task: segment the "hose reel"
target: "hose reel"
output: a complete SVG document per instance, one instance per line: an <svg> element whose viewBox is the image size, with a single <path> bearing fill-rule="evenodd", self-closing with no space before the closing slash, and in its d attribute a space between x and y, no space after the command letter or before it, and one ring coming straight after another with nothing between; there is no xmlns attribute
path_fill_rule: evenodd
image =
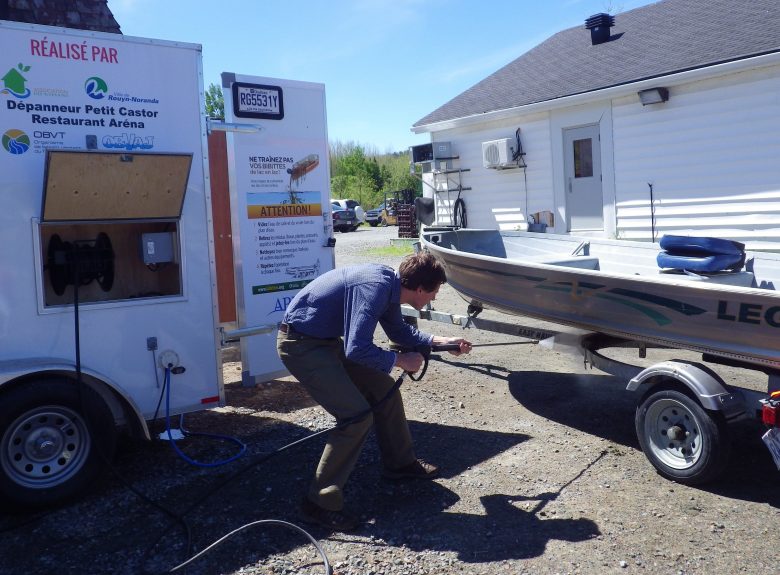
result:
<svg viewBox="0 0 780 575"><path fill-rule="evenodd" d="M102 232L97 235L96 240L78 240L73 242L63 241L58 234L53 234L49 241L47 253L47 267L53 290L57 296L63 295L68 285L74 285L78 279L79 285L87 285L95 280L104 292L110 291L114 281L114 252L108 235Z"/></svg>

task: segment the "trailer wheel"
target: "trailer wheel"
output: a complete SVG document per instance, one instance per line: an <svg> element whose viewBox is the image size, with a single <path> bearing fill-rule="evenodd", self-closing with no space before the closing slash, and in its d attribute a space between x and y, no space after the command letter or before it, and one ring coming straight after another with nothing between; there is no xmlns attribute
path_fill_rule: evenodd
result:
<svg viewBox="0 0 780 575"><path fill-rule="evenodd" d="M54 506L74 497L92 483L103 468L103 460L113 457L116 441L116 431L110 411L98 394L85 385L80 394L74 381L62 378L35 381L12 388L0 395L0 498L8 509L25 510Z"/></svg>
<svg viewBox="0 0 780 575"><path fill-rule="evenodd" d="M640 446L648 459L662 476L677 482L689 485L697 485L714 479L724 468L728 460L730 449L730 440L728 427L722 414L704 409L699 402L687 394L674 389L665 388L658 390L650 390L644 397L636 410L635 425Z"/></svg>

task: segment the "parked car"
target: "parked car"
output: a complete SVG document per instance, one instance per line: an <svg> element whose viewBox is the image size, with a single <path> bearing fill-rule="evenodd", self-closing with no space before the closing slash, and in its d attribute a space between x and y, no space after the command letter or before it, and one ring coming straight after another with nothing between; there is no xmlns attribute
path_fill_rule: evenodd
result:
<svg viewBox="0 0 780 575"><path fill-rule="evenodd" d="M360 223L353 209L346 209L342 207L337 202L332 202L333 226L335 231L339 231L343 233L356 230Z"/></svg>
<svg viewBox="0 0 780 575"><path fill-rule="evenodd" d="M336 203L340 206L345 209L351 209L355 211L355 214L359 223L365 222L366 216L365 211L357 200L349 199L334 199L330 202Z"/></svg>
<svg viewBox="0 0 780 575"><path fill-rule="evenodd" d="M383 201L380 205L375 208L366 211L365 216L365 222L369 224L372 227L376 227L381 221L381 217L382 213L385 208L385 204Z"/></svg>

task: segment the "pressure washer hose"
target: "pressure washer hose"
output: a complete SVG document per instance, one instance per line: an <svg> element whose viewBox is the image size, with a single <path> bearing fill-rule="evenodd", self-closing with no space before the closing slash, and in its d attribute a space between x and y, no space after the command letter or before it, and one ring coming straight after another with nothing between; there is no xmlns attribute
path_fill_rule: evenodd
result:
<svg viewBox="0 0 780 575"><path fill-rule="evenodd" d="M196 466L207 468L220 466L231 462L239 458L246 452L247 446L243 442L236 438L223 435L207 433L196 433L186 430L183 426L183 414L180 415L180 419L179 428L185 436L197 436L206 437L228 441L238 445L239 451L231 457L213 462L202 462L192 459L179 448L172 434L172 430L170 422L170 406L171 368L166 366L164 378L164 388L166 401L165 410L166 432L170 443L176 453L186 462Z"/></svg>
<svg viewBox="0 0 780 575"><path fill-rule="evenodd" d="M216 491L246 471L266 461L272 457L294 446L337 429L350 425L364 418L390 398L401 386L405 376L409 375L413 381L419 381L426 372L431 351L456 351L461 347L457 344L443 344L434 346L419 346L412 350L422 354L424 359L423 368L418 376L405 371L397 378L394 384L380 400L365 410L349 418L339 421L334 426L318 431L281 447L244 466L221 482L181 514L182 517ZM184 568L234 535L250 527L266 524L276 524L292 528L304 534L314 545L323 560L326 575L332 575L333 571L323 550L315 539L307 532L294 524L279 520L260 520L242 526L228 533L185 561L164 573L174 573ZM168 531L166 527L162 534L146 552L145 558ZM169 392L170 369L166 369L166 383ZM166 400L166 420L168 420L168 405ZM176 448L174 440L172 444Z"/></svg>

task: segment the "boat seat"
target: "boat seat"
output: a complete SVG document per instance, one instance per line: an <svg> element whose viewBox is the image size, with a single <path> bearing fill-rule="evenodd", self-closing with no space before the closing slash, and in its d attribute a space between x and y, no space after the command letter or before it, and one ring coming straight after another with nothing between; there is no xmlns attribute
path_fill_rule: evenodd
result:
<svg viewBox="0 0 780 575"><path fill-rule="evenodd" d="M599 269L599 258L594 256L581 256L566 254L552 255L532 256L527 258L521 258L525 261L528 261L550 265L596 270Z"/></svg>
<svg viewBox="0 0 780 575"><path fill-rule="evenodd" d="M726 271L715 273L685 273L679 270L659 270L660 274L672 276L676 279L686 279L692 281L699 281L714 284L729 285L747 287L753 287L755 283L754 273L745 271L731 272Z"/></svg>

